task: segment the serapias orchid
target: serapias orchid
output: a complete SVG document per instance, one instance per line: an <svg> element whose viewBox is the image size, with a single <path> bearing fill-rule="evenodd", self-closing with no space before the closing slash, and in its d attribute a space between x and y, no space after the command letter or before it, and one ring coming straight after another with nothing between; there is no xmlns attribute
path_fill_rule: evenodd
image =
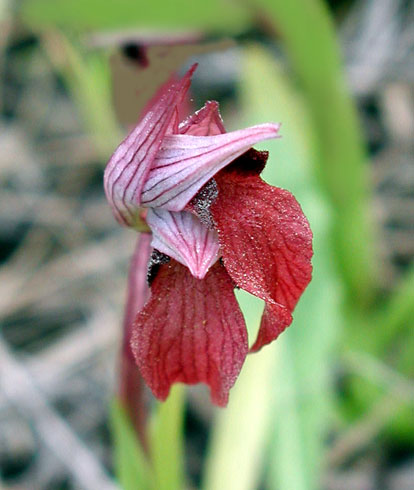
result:
<svg viewBox="0 0 414 490"><path fill-rule="evenodd" d="M173 77L159 90L142 119L115 151L105 171L105 189L108 200L118 221L139 230L150 229L154 251L149 264L148 275L151 288L151 296L136 318L133 329L131 347L142 375L156 397L163 400L168 396L171 385L176 382L191 384L202 382L209 385L213 402L221 407L227 404L229 390L237 378L249 349L245 322L234 294L234 288L241 288L265 301L265 308L257 338L250 350L254 352L275 339L292 322L292 311L311 278L312 235L308 222L295 198L288 191L268 185L260 177L268 156L267 152L259 152L251 148L256 142L278 137L279 125L270 123L226 133L215 101L209 101L196 113L179 124L178 113L190 84L195 65L180 79Z"/></svg>

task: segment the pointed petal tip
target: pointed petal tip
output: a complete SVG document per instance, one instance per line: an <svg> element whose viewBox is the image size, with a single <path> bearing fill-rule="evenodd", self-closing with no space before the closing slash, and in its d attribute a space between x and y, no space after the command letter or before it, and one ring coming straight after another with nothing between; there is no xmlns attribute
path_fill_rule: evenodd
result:
<svg viewBox="0 0 414 490"><path fill-rule="evenodd" d="M127 226L132 226L139 212L142 190L147 178L154 160L165 136L175 124L178 108L184 99L191 83L191 77L198 65L194 63L182 78L172 77L159 88L157 92L144 109L144 115L133 129L119 145L112 155L106 167L104 174L104 186L107 199L117 220Z"/></svg>
<svg viewBox="0 0 414 490"><path fill-rule="evenodd" d="M150 207L158 207L177 212L182 210L203 185L218 172L259 142L278 137L279 125L274 123L266 123L231 132L206 136L199 136L183 134L169 135L164 139L162 147L157 156L153 167L143 189L142 200L143 205Z"/></svg>
<svg viewBox="0 0 414 490"><path fill-rule="evenodd" d="M152 247L173 258L188 268L193 276L198 279L203 279L212 265L217 261L218 257L219 246L217 234L212 230L208 229L198 218L191 213L186 211L178 212L171 212L160 209L149 209L147 216L147 222L153 233Z"/></svg>
<svg viewBox="0 0 414 490"><path fill-rule="evenodd" d="M192 64L187 72L188 75L191 76L192 76L195 71L198 67L199 63L197 62L196 62Z"/></svg>
<svg viewBox="0 0 414 490"><path fill-rule="evenodd" d="M194 73L198 66L198 63L195 63L190 66L190 67L184 74L179 82L180 83L182 87L188 88L191 82L192 77Z"/></svg>
<svg viewBox="0 0 414 490"><path fill-rule="evenodd" d="M207 101L204 106L179 124L179 134L185 134L199 136L208 136L225 133L226 132L224 126L219 110L219 105L217 101Z"/></svg>
<svg viewBox="0 0 414 490"><path fill-rule="evenodd" d="M260 140L264 140L281 137L280 136L279 132L281 125L280 123L265 123L253 126L249 128L252 133L257 133L258 138L260 135Z"/></svg>
<svg viewBox="0 0 414 490"><path fill-rule="evenodd" d="M212 404L219 408L223 409L227 407L229 399L229 392L230 388L217 387L209 386L209 390L210 400Z"/></svg>
<svg viewBox="0 0 414 490"><path fill-rule="evenodd" d="M210 267L210 265L206 266L205 264L201 264L188 262L186 264L194 278L200 280L204 279Z"/></svg>
<svg viewBox="0 0 414 490"><path fill-rule="evenodd" d="M194 278L199 280L203 280L212 266L218 259L218 242L208 247L211 249L204 252L204 256L194 256L188 255L184 257L181 263L187 267Z"/></svg>

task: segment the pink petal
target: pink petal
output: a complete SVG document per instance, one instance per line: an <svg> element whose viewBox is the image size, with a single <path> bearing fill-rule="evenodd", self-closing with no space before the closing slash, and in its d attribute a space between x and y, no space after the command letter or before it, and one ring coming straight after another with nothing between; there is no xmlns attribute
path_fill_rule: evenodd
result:
<svg viewBox="0 0 414 490"><path fill-rule="evenodd" d="M172 135L166 136L154 162L144 187L141 199L143 205L149 207L160 207L172 211L181 211L203 185L209 180L220 170L241 155L255 143L278 136L279 125L268 123L228 133L211 136Z"/></svg>
<svg viewBox="0 0 414 490"><path fill-rule="evenodd" d="M173 258L190 269L191 274L198 279L203 279L210 267L217 261L218 257L219 244L217 234L214 230L210 230L195 216L191 213L186 211L178 212L172 212L161 209L155 209L149 208L147 216L147 222L153 232L152 246L161 252Z"/></svg>
<svg viewBox="0 0 414 490"><path fill-rule="evenodd" d="M173 260L169 263L161 266L151 286L151 298L136 318L131 346L142 375L156 397L165 400L173 383L178 382L190 384L205 383L210 386L212 402L220 406L226 406L228 399L228 393L239 373L247 353L247 333L242 315L233 292L233 283L223 267L219 262L214 265L203 280L195 279L186 268Z"/></svg>
<svg viewBox="0 0 414 490"><path fill-rule="evenodd" d="M231 168L223 170L215 179L218 187L218 197L211 205L210 210L218 231L221 250L225 267L232 278L239 287L262 299L267 303L257 340L251 350L256 351L276 338L292 321L292 312L299 298L311 279L312 235L308 222L295 198L287 191L266 184L252 169L261 167L255 162L244 161L242 156Z"/></svg>
<svg viewBox="0 0 414 490"><path fill-rule="evenodd" d="M112 156L105 170L104 181L106 196L118 221L122 224L133 226L140 218L140 201L142 188L165 135L172 124L178 125L176 120L178 107L189 87L191 76L195 69L195 64L180 81L172 77L159 91L153 100L152 108L119 146Z"/></svg>
<svg viewBox="0 0 414 490"><path fill-rule="evenodd" d="M209 136L218 134L222 134L226 132L223 123L219 110L218 102L214 101L207 101L203 107L185 120L179 126L179 134L186 134L196 136Z"/></svg>

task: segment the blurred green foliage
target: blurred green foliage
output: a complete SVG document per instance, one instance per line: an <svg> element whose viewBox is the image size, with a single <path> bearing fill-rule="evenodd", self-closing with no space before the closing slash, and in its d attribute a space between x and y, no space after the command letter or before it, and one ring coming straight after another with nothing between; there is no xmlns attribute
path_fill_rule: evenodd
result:
<svg viewBox="0 0 414 490"><path fill-rule="evenodd" d="M346 87L340 61L339 49L336 41L333 22L323 1L313 1L292 0L288 2L281 0L263 0L261 3L272 19L275 27L280 35L298 82L305 96L315 130L317 153L315 161L315 175L329 197L334 215L332 240L337 263L346 286L348 299L357 305L363 305L373 299L375 272L372 232L368 212L368 204L370 197L365 151L362 141L361 130L357 121L355 110Z"/></svg>
<svg viewBox="0 0 414 490"><path fill-rule="evenodd" d="M283 69L275 63L268 51L255 47L247 50L244 72L241 87L242 110L246 118L246 124L255 124L261 119L282 121L282 139L270 141L266 146L271 155L262 177L271 184L286 188L294 192L310 222L314 237L313 279L304 294L294 313L294 326L286 331L277 342L279 359L274 371L274 379L278 380L274 387L275 398L274 413L279 415L273 422L273 434L268 452L269 488L286 488L290 486L296 489L318 488L325 439L329 425L327 421L332 420L330 368L332 364L333 348L342 322L338 315L341 287L333 265L333 259L329 244L329 235L332 213L321 192L313 172L315 153L315 134L305 102L294 87ZM319 320L310 322L309 318Z"/></svg>
<svg viewBox="0 0 414 490"><path fill-rule="evenodd" d="M53 0L25 0L22 10L23 19L33 27L44 29L59 27L80 32L92 29L142 28L149 30L173 30L181 29L203 30L231 33L238 32L247 27L250 19L248 11L242 2L232 1L211 0L207 2L195 2L191 0L159 1L149 2L141 0Z"/></svg>

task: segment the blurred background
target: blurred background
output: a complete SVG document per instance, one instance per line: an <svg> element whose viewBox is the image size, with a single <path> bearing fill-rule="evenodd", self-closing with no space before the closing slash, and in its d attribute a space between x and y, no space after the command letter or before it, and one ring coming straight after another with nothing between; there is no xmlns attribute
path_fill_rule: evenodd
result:
<svg viewBox="0 0 414 490"><path fill-rule="evenodd" d="M314 279L295 312L293 324L276 343L248 359L226 410L213 409L203 386L189 389L185 423L187 488L251 490L406 490L414 488L414 225L414 1L408 0L253 1L249 3L214 0L208 4L184 1L149 4L137 1L0 0L0 489L52 490L122 488L116 478L109 406L114 394L128 263L134 247L135 233L117 226L105 199L101 180L106 161L138 114L149 95L170 73L198 60L199 64L191 91L195 110L207 99L218 99L227 130L268 121L282 122L282 139L257 147L271 151L264 177L269 183L292 190L309 218L315 235ZM253 337L263 305L242 293L238 295Z"/></svg>

